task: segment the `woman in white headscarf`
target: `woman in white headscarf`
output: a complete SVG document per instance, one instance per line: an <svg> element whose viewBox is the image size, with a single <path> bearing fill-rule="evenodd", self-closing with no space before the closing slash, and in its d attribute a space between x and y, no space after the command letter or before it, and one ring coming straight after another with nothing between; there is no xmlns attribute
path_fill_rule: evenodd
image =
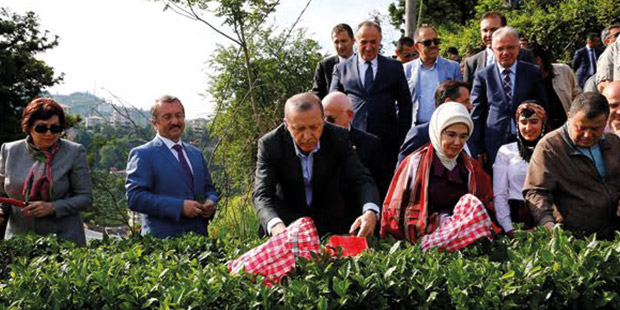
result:
<svg viewBox="0 0 620 310"><path fill-rule="evenodd" d="M490 179L477 161L472 159L463 149L473 130L473 123L465 106L455 102L448 102L437 107L430 120L429 128L430 142L405 158L400 164L393 178L383 206L381 229L381 237L391 235L398 239L406 239L413 243L421 239L424 250L435 248L452 251L457 250L480 238L490 236L493 230L498 231L487 212L493 213L493 194Z"/></svg>

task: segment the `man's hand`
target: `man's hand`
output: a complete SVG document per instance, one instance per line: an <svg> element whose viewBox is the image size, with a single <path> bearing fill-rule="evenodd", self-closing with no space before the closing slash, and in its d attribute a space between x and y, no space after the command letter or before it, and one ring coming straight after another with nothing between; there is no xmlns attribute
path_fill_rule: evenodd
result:
<svg viewBox="0 0 620 310"><path fill-rule="evenodd" d="M554 224L553 222L548 222L543 225L546 229L547 228L548 231L553 232L553 228Z"/></svg>
<svg viewBox="0 0 620 310"><path fill-rule="evenodd" d="M286 229L286 225L285 224L280 222L281 223L276 224L271 230L271 235L274 236L282 232Z"/></svg>
<svg viewBox="0 0 620 310"><path fill-rule="evenodd" d="M620 200L619 200L616 214L619 218L620 216Z"/></svg>
<svg viewBox="0 0 620 310"><path fill-rule="evenodd" d="M207 199L204 203L200 205L200 207L202 211L201 215L205 218L210 218L215 212L215 203L211 200Z"/></svg>
<svg viewBox="0 0 620 310"><path fill-rule="evenodd" d="M36 218L39 218L54 214L55 212L53 206L51 202L38 201L34 201L29 203L27 207L23 208L22 212L28 217L33 216Z"/></svg>
<svg viewBox="0 0 620 310"><path fill-rule="evenodd" d="M4 220L4 212L2 208L0 206L0 225Z"/></svg>
<svg viewBox="0 0 620 310"><path fill-rule="evenodd" d="M359 237L364 237L372 235L375 229L377 221L377 216L375 212L369 210L355 220L350 229L351 234L355 232L358 228L360 229L357 235Z"/></svg>
<svg viewBox="0 0 620 310"><path fill-rule="evenodd" d="M184 200L182 211L182 215L188 218L193 218L199 215L202 215L203 211L202 208L203 206L199 202L191 200Z"/></svg>

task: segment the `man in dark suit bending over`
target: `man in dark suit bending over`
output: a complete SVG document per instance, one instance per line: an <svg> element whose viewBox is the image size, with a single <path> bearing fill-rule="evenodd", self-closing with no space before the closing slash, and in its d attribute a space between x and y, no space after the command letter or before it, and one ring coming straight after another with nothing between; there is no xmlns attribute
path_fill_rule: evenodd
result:
<svg viewBox="0 0 620 310"><path fill-rule="evenodd" d="M379 209L379 200L376 186L368 170L363 166L353 150L346 130L329 124L324 124L324 114L320 99L311 93L302 93L289 98L285 104L284 123L261 138L258 143L257 163L253 198L254 208L264 229L271 235L277 234L285 229L287 225L301 217L309 216L313 219L320 234L353 232L359 228L358 236L366 236L372 234L378 221ZM349 228L350 223L346 223L348 214L339 187L340 182L348 182L354 188L362 213Z"/></svg>

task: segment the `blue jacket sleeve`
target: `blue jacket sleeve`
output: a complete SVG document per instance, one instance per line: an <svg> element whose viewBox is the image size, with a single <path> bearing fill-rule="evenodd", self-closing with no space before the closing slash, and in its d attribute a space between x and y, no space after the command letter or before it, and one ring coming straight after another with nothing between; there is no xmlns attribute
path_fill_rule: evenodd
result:
<svg viewBox="0 0 620 310"><path fill-rule="evenodd" d="M126 185L126 198L130 209L135 211L153 216L172 219L178 222L181 217L181 213L183 205L183 199L160 195L153 193L154 173L154 168L146 150L140 149L134 149L130 152L126 172L127 172Z"/></svg>

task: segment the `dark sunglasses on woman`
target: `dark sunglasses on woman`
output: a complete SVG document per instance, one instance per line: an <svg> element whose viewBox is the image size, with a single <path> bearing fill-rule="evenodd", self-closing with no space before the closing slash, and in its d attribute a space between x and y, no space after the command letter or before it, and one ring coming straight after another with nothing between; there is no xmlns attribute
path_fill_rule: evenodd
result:
<svg viewBox="0 0 620 310"><path fill-rule="evenodd" d="M56 134L61 133L63 130L62 126L55 124L54 124L50 126L49 127L43 124L37 124L39 125L35 125L34 130L36 132L42 134L46 133L49 130L51 133Z"/></svg>

